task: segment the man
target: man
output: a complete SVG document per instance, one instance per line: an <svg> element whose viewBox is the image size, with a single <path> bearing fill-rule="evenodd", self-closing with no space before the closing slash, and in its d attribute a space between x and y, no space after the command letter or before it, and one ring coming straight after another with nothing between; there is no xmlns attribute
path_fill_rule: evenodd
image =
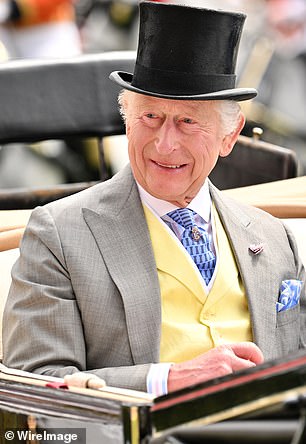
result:
<svg viewBox="0 0 306 444"><path fill-rule="evenodd" d="M62 376L80 371L100 376L109 385L145 390L158 395L259 364L265 359L272 359L305 347L305 310L304 271L298 256L294 239L281 222L258 210L244 206L221 195L207 179L218 158L230 153L245 122L237 102L254 97L256 90L235 88L235 64L244 15L159 3L141 2L140 7L140 30L138 52L134 74L119 72L112 73L111 78L124 88L120 101L128 135L130 164L110 180L78 194L34 210L22 242L20 258L13 270L13 282L4 315L4 364L43 374Z"/></svg>

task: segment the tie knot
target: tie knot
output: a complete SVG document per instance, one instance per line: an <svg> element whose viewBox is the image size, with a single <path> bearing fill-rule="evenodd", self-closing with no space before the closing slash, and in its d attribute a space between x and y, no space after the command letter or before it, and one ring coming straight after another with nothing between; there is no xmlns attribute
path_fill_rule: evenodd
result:
<svg viewBox="0 0 306 444"><path fill-rule="evenodd" d="M184 228L186 229L191 227L195 225L194 219L194 215L196 214L193 210L186 208L181 208L168 213L167 214L167 215Z"/></svg>

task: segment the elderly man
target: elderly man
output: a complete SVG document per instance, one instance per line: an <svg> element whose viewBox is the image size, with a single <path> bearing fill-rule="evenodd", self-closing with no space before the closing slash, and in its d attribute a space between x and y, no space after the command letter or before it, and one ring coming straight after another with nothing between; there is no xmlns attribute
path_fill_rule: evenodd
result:
<svg viewBox="0 0 306 444"><path fill-rule="evenodd" d="M261 211L240 204L221 195L207 178L219 157L230 153L244 124L244 119L237 102L255 97L256 90L235 88L235 67L238 45L244 19L241 14L142 1L140 5L140 33L135 73L115 72L110 77L125 90L119 96L129 142L130 165L109 180L78 194L34 210L23 239L20 258L13 270L13 282L4 315L4 361L6 365L44 374L62 376L80 371L92 373L106 380L106 384L148 391L157 395L253 366L267 359L276 358L305 347L305 306L304 271L298 256L294 239L282 223Z"/></svg>

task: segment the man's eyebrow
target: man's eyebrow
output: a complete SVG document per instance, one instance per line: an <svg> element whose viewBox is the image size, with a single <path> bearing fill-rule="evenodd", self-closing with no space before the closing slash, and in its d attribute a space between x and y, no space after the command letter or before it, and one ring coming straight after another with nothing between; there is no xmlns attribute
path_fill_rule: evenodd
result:
<svg viewBox="0 0 306 444"><path fill-rule="evenodd" d="M164 109L164 105L162 103L154 102L153 103L149 100L142 100L139 104L139 102L135 104L135 108L139 111L145 111L147 110L149 111L154 107L156 110L159 106L161 110ZM186 112L197 112L202 111L204 107L203 108L200 104L193 102L195 101L186 101L184 100L185 109L183 111L182 109L178 110L179 115L180 114L184 114ZM178 103L176 104L180 106L182 101L173 101ZM173 109L175 109L176 105L174 102Z"/></svg>

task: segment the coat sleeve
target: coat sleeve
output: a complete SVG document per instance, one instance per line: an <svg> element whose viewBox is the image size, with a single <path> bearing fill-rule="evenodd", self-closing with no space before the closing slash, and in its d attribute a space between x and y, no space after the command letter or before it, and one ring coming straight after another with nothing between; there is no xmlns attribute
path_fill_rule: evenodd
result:
<svg viewBox="0 0 306 444"><path fill-rule="evenodd" d="M88 337L84 333L84 324L89 323L90 315L82 312L75 294L65 251L62 246L62 240L54 222L48 211L42 208L33 211L21 244L20 257L12 269L12 284L4 311L3 324L3 362L6 366L31 372L61 377L79 371L87 371L95 374L104 379L108 385L146 391L146 377L150 367L150 363L132 365L132 360L124 358L121 365L92 367L88 369ZM107 341L111 349L112 338L102 336L100 342ZM123 338L123 346L129 341ZM123 349L120 354L127 353ZM109 317L109 312L103 315Z"/></svg>

